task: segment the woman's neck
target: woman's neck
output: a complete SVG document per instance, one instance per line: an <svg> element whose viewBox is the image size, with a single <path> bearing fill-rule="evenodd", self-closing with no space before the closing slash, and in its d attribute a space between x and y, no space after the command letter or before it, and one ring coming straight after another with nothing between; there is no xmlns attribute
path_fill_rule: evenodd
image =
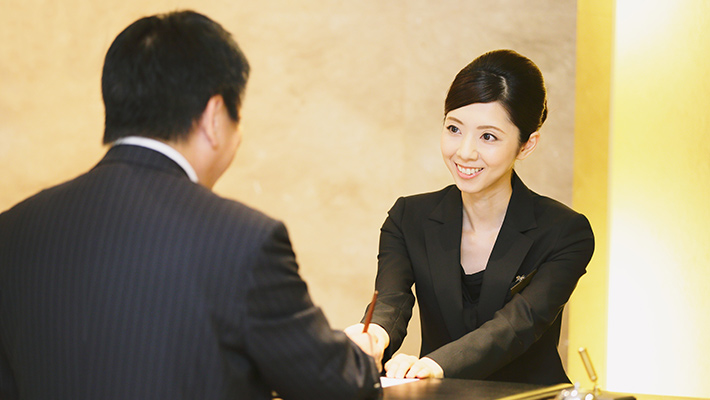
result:
<svg viewBox="0 0 710 400"><path fill-rule="evenodd" d="M502 225L512 193L512 185L505 185L497 190L483 194L474 194L462 192L462 199L464 211L464 216L468 221L464 220L464 223L470 223L470 229L481 232L492 231L498 231Z"/></svg>

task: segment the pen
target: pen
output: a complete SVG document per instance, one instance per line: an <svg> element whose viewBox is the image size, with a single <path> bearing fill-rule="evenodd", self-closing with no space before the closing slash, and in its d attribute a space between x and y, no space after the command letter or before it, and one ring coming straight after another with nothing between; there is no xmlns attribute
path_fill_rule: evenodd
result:
<svg viewBox="0 0 710 400"><path fill-rule="evenodd" d="M375 289L369 308L367 312L366 317L364 322L363 333L367 333L372 317L375 305L376 300L378 295L378 291L376 290Z"/></svg>

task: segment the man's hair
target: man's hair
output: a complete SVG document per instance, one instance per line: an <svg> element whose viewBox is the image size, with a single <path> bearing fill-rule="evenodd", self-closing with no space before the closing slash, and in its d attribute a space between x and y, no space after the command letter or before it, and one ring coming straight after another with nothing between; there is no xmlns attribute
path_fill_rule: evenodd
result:
<svg viewBox="0 0 710 400"><path fill-rule="evenodd" d="M102 78L102 91L105 108L105 128L103 142L107 144L125 136L140 136L171 141L185 139L203 112L210 98L215 95L221 95L232 120L238 121L241 102L249 72L249 65L244 55L228 31L204 15L191 11L178 11L170 13L145 17L134 22L118 35L106 54Z"/></svg>

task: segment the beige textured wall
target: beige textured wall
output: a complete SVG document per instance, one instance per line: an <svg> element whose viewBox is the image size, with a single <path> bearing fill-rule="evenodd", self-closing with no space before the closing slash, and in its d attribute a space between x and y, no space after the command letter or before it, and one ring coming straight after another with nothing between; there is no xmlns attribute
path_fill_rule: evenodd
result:
<svg viewBox="0 0 710 400"><path fill-rule="evenodd" d="M550 116L535 154L517 167L529 187L569 204L571 200L576 2L571 0L384 1L270 0L260 1L0 0L0 201L0 211L47 186L75 176L93 166L106 151L100 144L103 116L100 92L100 71L103 57L114 36L139 16L181 8L192 8L216 19L234 34L253 66L243 114L244 141L235 163L215 188L218 193L244 201L286 222L304 275L315 301L323 307L334 327L341 328L359 319L372 292L379 228L397 196L438 189L452 181L441 160L438 146L444 95L456 72L479 54L495 48L512 48L530 57L539 65L548 81ZM417 339L406 344L410 352L418 353Z"/></svg>

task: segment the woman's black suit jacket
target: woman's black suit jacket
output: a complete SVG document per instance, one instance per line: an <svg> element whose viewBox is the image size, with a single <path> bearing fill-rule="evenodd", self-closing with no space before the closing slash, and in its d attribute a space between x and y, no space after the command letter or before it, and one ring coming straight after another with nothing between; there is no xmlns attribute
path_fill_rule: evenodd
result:
<svg viewBox="0 0 710 400"><path fill-rule="evenodd" d="M593 233L587 219L559 202L530 191L513 172L512 181L512 196L500 231L485 271L478 307L478 325L474 331L468 332L464 325L460 251L463 214L461 192L453 185L436 192L399 198L390 211L381 231L376 288L379 294L372 321L382 326L389 333L391 341L385 355L386 360L402 345L414 302L411 288L414 283L420 311L422 337L421 356L427 356L439 363L447 377L549 384L568 382L557 349L559 339L562 310L592 256L594 245ZM515 294L511 290L520 278L524 288Z"/></svg>

